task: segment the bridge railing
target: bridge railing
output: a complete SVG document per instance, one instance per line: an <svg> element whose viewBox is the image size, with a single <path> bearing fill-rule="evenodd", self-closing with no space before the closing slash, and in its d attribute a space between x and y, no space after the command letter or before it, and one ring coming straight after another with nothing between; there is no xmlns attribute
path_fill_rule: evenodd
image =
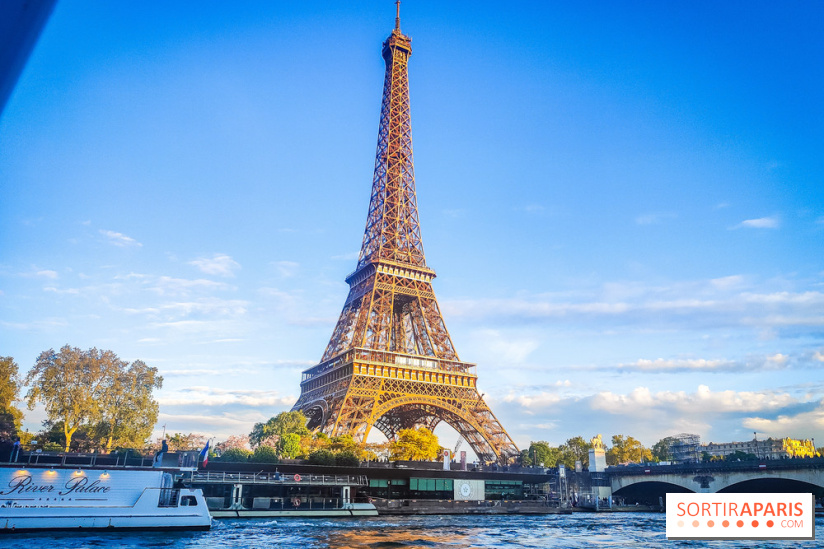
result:
<svg viewBox="0 0 824 549"><path fill-rule="evenodd" d="M706 472L727 472L761 470L823 469L824 469L824 457L820 458L795 458L739 461L731 462L724 461L689 463L662 465L655 464L643 465L608 466L606 472L612 476L634 476L650 474L686 474Z"/></svg>

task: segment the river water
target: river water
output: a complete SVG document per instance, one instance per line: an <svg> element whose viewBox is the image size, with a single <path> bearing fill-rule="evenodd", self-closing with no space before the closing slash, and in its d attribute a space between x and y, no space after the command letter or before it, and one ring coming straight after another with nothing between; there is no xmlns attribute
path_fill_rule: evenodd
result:
<svg viewBox="0 0 824 549"><path fill-rule="evenodd" d="M607 514L577 513L572 515L443 516L387 517L351 519L278 519L226 520L214 521L212 530L206 532L154 533L47 533L32 535L13 534L0 537L0 546L4 549L30 549L37 547L83 549L88 548L159 548L178 549L187 548L232 549L267 548L357 548L368 547L373 549L446 548L627 548L635 549L665 547L716 548L793 548L800 549L824 546L820 541L668 541L665 536L665 515L649 513L621 513ZM824 529L824 519L816 518L816 530Z"/></svg>

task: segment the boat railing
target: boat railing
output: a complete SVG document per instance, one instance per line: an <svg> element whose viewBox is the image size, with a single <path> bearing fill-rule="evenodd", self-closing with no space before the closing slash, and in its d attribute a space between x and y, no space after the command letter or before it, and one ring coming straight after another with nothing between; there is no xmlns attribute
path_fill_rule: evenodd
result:
<svg viewBox="0 0 824 549"><path fill-rule="evenodd" d="M271 510L281 511L332 510L344 509L346 505L341 498L310 496L285 496L281 497L248 497L243 499L241 509L258 511ZM227 507L227 499L220 497L206 497L208 508L212 511L237 508ZM368 497L350 498L349 503L371 503Z"/></svg>
<svg viewBox="0 0 824 549"><path fill-rule="evenodd" d="M92 452L85 453L71 452L46 452L40 451L22 452L18 455L12 455L10 461L4 463L23 465L31 467L58 467L101 468L113 469L120 468L147 468L156 467L174 469L193 469L196 464L198 452L194 451L166 452L162 454L153 456L144 456L134 451L128 450L121 452L108 454Z"/></svg>
<svg viewBox="0 0 824 549"><path fill-rule="evenodd" d="M20 460L13 462L22 464L25 460L26 465L31 466L43 465L48 466L75 466L94 467L98 466L110 468L125 467L153 467L154 458L127 454L64 453L30 452L22 455Z"/></svg>
<svg viewBox="0 0 824 549"><path fill-rule="evenodd" d="M258 473L198 471L192 474L192 483L234 483L267 484L310 485L355 486L364 486L368 484L368 478L364 475L319 475L309 474L305 475L274 472L256 472Z"/></svg>

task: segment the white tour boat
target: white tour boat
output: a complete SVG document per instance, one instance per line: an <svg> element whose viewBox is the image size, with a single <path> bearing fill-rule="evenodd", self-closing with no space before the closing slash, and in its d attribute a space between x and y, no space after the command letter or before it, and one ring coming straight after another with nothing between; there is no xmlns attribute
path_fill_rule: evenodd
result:
<svg viewBox="0 0 824 549"><path fill-rule="evenodd" d="M76 466L55 466L14 463L0 466L0 533L10 533L46 530L103 529L210 529L211 519L201 490L182 487L168 470L146 467L80 468Z"/></svg>

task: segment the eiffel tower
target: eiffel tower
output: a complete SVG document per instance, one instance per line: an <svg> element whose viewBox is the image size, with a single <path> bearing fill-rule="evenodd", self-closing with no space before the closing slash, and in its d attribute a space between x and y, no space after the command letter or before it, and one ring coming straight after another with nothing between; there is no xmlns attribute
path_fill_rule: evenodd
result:
<svg viewBox="0 0 824 549"><path fill-rule="evenodd" d="M442 317L431 285L436 273L426 265L418 217L413 162L407 64L411 51L411 39L401 32L398 0L394 30L383 44L382 54L386 67L373 182L365 231L356 270L344 279L351 287L339 319L320 363L302 372L301 395L292 410L301 410L309 419L308 426L332 436L350 434L358 441L365 442L373 425L392 440L402 428L425 427L432 430L442 421L456 429L483 462L509 463L520 452L477 390L476 365L460 361Z"/></svg>

